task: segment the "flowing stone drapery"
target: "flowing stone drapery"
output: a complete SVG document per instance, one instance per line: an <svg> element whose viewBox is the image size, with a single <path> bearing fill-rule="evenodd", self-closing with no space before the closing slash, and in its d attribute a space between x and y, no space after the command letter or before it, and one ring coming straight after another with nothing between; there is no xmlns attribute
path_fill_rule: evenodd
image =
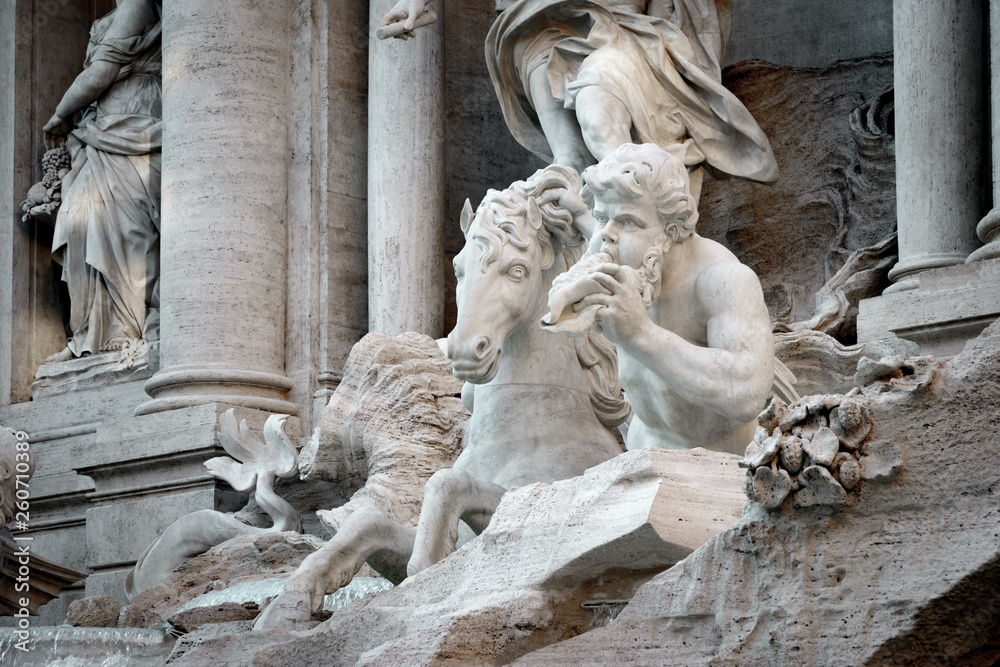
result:
<svg viewBox="0 0 1000 667"><path fill-rule="evenodd" d="M977 232L980 239L985 245L974 252L966 259L967 263L984 260L1000 258L1000 0L990 0L990 33L989 37L990 63L991 125L993 170L993 209L978 223Z"/></svg>
<svg viewBox="0 0 1000 667"><path fill-rule="evenodd" d="M153 399L136 409L139 415L213 402L234 404L267 411L297 414L296 405L284 399L292 384L284 374L288 128L289 34L290 0L206 2L199 0L165 0L163 4L163 52L164 118L161 251L161 369L144 387Z"/></svg>
<svg viewBox="0 0 1000 667"><path fill-rule="evenodd" d="M982 0L967 0L960 2L927 2L923 0L895 0L893 16L894 30L897 191L900 260L889 274L894 283L885 293L916 289L920 271L962 263L980 245L974 229L985 211L986 144L987 140L984 64L984 8Z"/></svg>
<svg viewBox="0 0 1000 667"><path fill-rule="evenodd" d="M370 0L369 84L368 229L369 329L394 335L413 330L436 338L443 335L444 245L444 223L446 214L444 32L444 11L439 13L437 22L419 30L413 42L398 40L378 40L374 35L383 17L394 3L389 0Z"/></svg>

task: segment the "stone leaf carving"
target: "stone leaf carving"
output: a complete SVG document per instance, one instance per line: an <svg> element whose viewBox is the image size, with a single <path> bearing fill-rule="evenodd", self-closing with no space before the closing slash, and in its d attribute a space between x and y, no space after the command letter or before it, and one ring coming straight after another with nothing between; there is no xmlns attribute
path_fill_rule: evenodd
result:
<svg viewBox="0 0 1000 667"><path fill-rule="evenodd" d="M827 468L820 465L814 465L806 468L798 478L803 487L794 495L794 506L798 508L819 505L827 505L834 506L842 504L846 499L846 491L832 476Z"/></svg>
<svg viewBox="0 0 1000 667"><path fill-rule="evenodd" d="M830 468L833 463L839 450L840 443L835 433L829 427L821 427L811 439L805 441L803 449L813 463Z"/></svg>
<svg viewBox="0 0 1000 667"><path fill-rule="evenodd" d="M898 448L887 442L865 444L873 431L873 419L864 399L856 395L825 394L803 397L789 406L776 396L760 414L754 441L748 445L741 467L748 469L744 491L748 497L767 510L777 509L790 494L794 494L794 508L806 508L821 505L839 506L848 500L847 492L857 490L862 480L888 479L899 471L903 461Z"/></svg>
<svg viewBox="0 0 1000 667"><path fill-rule="evenodd" d="M890 442L880 441L866 444L862 447L860 462L860 475L865 480L870 481L891 479L902 467L902 456L898 447Z"/></svg>
<svg viewBox="0 0 1000 667"><path fill-rule="evenodd" d="M791 480L789 474L786 470L780 469L776 472L767 467L759 467L754 474L752 487L754 496L762 507L769 509L778 508L791 491Z"/></svg>

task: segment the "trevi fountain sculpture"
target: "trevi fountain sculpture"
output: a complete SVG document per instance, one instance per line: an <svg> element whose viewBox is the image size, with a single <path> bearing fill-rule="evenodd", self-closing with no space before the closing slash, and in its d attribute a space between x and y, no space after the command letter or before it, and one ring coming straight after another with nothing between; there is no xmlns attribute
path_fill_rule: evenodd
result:
<svg viewBox="0 0 1000 667"><path fill-rule="evenodd" d="M1000 466L995 455L1000 416L1000 256L988 185L990 113L996 128L1000 54L1000 11L978 0L956 8L930 8L915 0L838 4L701 0L372 0L366 8L323 0L203 4L187 0L120 0L77 12L77 33L92 22L82 72L74 72L49 121L29 130L43 138L14 231L29 238L36 276L52 268L50 319L35 314L39 363L17 381L33 398L0 405L0 503L5 521L0 655L4 664L199 665L915 664L990 665L1000 659ZM427 258L454 287L453 297L413 270L406 255ZM386 184L410 174L439 184L402 199ZM0 363L1 388L15 396L15 364ZM393 68L405 73L391 105L382 96ZM187 252L200 222L207 252ZM0 329L0 353L21 328ZM37 31L41 15L13 3ZM403 127L388 161L384 138ZM0 306L20 298L0 282ZM213 157L227 146L244 147L228 161ZM193 274L215 302L191 291ZM866 10L874 23L854 33Z"/></svg>

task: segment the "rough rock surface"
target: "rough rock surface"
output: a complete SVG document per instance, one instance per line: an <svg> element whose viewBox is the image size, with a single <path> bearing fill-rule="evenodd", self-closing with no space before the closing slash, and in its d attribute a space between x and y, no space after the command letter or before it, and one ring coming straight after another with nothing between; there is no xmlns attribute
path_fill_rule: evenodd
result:
<svg viewBox="0 0 1000 667"><path fill-rule="evenodd" d="M917 364L917 371L902 377L886 377L861 391L873 415L875 440L897 443L906 465L890 482L862 484L857 501L837 508L821 507L767 511L752 505L739 524L715 537L681 563L643 586L625 610L608 626L523 657L518 665L614 664L701 665L799 664L806 665L992 665L1000 655L1000 460L995 454L1000 444L1000 325L998 321L945 365Z"/></svg>
<svg viewBox="0 0 1000 667"><path fill-rule="evenodd" d="M306 633L278 631L207 640L170 663L180 665L210 665L366 664L503 664L529 651L590 629L595 612L581 608L581 603L595 599L614 600L631 597L638 586L738 519L743 508L742 475L735 456L703 450L686 452L648 449L625 453L573 479L518 488L507 493L486 531L443 561L405 581L402 585L337 611L329 621Z"/></svg>
<svg viewBox="0 0 1000 667"><path fill-rule="evenodd" d="M424 484L435 471L450 466L460 453L465 424L469 415L459 399L463 383L453 376L451 365L434 340L424 335L407 333L394 337L375 332L367 335L353 348L344 369L344 378L324 411L318 436L302 450L299 463L303 479L324 479L335 483L350 500L342 506L321 513L324 523L335 529L358 507L374 507L400 525L415 526L421 506Z"/></svg>
<svg viewBox="0 0 1000 667"><path fill-rule="evenodd" d="M176 612L188 601L208 591L223 589L241 582L260 580L293 573L305 557L317 549L323 541L315 536L287 532L257 535L241 535L215 547L205 553L184 562L168 580L144 590L122 609L118 621L118 627L155 627L163 624L166 619Z"/></svg>
<svg viewBox="0 0 1000 667"><path fill-rule="evenodd" d="M842 62L823 69L801 69L776 66L752 60L725 69L722 80L747 107L771 141L780 172L776 185L764 186L734 179L722 181L706 179L700 205L699 233L725 245L759 275L773 321L790 322L806 320L814 313L815 296L842 266L852 251L875 245L895 231L895 169L891 90L893 70L891 57L876 57Z"/></svg>
<svg viewBox="0 0 1000 667"><path fill-rule="evenodd" d="M883 339L862 344L844 345L829 335L818 331L805 330L775 334L775 354L796 377L795 389L801 397L817 394L839 394L848 392L855 387L855 374L862 359L877 361L885 357L903 354L916 355L920 349L915 343L897 338Z"/></svg>
<svg viewBox="0 0 1000 667"><path fill-rule="evenodd" d="M66 622L68 625L84 627L115 627L119 612L124 605L118 599L107 596L93 596L74 601L69 606Z"/></svg>
<svg viewBox="0 0 1000 667"><path fill-rule="evenodd" d="M233 602L229 602L218 605L189 609L175 614L168 619L169 623L180 632L185 633L193 632L204 625L224 623L238 621L245 621L255 619L260 612L259 606L253 603L247 604L240 604Z"/></svg>

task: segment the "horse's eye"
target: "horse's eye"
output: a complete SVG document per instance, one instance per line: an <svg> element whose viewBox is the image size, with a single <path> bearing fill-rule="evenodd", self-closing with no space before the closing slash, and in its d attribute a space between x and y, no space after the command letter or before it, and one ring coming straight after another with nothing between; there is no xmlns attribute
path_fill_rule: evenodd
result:
<svg viewBox="0 0 1000 667"><path fill-rule="evenodd" d="M516 265L509 270L507 275L510 279L518 282L524 280L527 274L526 268L520 265Z"/></svg>

